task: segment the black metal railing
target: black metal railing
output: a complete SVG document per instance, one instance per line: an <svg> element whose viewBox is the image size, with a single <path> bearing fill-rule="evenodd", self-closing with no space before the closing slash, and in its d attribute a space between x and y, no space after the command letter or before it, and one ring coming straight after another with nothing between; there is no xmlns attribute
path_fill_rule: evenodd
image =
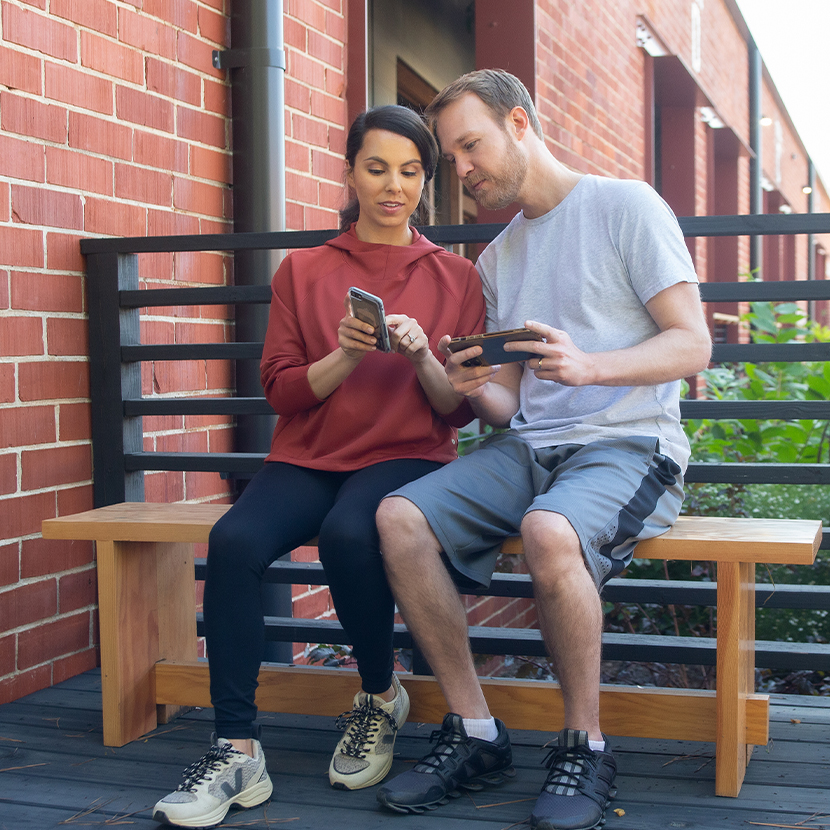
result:
<svg viewBox="0 0 830 830"><path fill-rule="evenodd" d="M142 345L139 334L139 308L270 303L270 287L194 287L139 290L138 256L145 253L294 249L319 245L337 234L333 231L319 231L81 240L81 249L87 260L90 333L90 364L95 505L142 500L144 471L202 471L248 476L262 466L264 453L222 453L146 452L143 448L142 417L174 415L271 415L269 404L262 398L144 398L141 393L140 365L143 361L212 360L260 360L262 342ZM830 214L685 217L679 220L686 237L830 233ZM830 464L726 463L691 463L686 476L687 482L830 484ZM714 643L704 638L606 634L604 649L605 658L702 664L714 663ZM680 407L684 419L830 419L830 401L730 401L684 400ZM702 283L701 291L704 302L791 301L830 301L830 280L829 281ZM610 582L603 596L610 601L668 604L714 605L714 588L711 583L623 579ZM830 343L792 343L788 344L726 344L714 346L714 362L772 362L830 361ZM830 670L830 645L759 642L757 665L772 668ZM474 649L484 653L543 654L539 632L475 627L471 632ZM830 609L830 586L779 586L772 592L759 584L756 603L770 607ZM301 642L347 642L336 622L270 619L268 639ZM423 228L424 234L438 244L488 243L504 225L466 225ZM268 580L275 583L326 584L321 567L280 561L271 570ZM531 596L528 577L498 573L488 594L499 596ZM396 631L396 645L410 646L408 631ZM825 529L822 549L830 549L830 530Z"/></svg>

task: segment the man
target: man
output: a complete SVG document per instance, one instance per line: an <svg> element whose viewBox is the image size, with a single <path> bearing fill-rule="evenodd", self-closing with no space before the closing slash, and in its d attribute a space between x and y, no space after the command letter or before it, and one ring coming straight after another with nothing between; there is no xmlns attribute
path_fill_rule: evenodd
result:
<svg viewBox="0 0 830 830"><path fill-rule="evenodd" d="M416 812L441 803L459 787L477 788L512 773L511 747L504 725L491 717L475 673L467 636L466 615L454 583L461 578L488 585L501 539L520 530L534 589L540 628L560 682L564 707L564 725L546 762L550 773L530 818L533 828L574 830L599 826L614 788L615 762L598 723L602 618L599 589L630 562L636 541L664 533L676 519L683 499L682 476L690 451L679 421L679 380L706 367L711 349L694 270L674 215L647 184L582 175L562 165L546 147L537 115L525 87L504 71L483 70L467 74L440 92L427 110L444 154L480 205L494 210L516 202L522 210L477 260L487 303L487 331L526 326L545 340L508 343L504 350L532 352L532 359L495 366L463 367L481 347L450 354L447 336L440 342L452 386L467 397L481 420L510 431L490 437L477 451L396 492L382 502L377 516L386 569L401 613L429 663L450 706L435 748L418 764L382 787L377 798L388 809Z"/></svg>

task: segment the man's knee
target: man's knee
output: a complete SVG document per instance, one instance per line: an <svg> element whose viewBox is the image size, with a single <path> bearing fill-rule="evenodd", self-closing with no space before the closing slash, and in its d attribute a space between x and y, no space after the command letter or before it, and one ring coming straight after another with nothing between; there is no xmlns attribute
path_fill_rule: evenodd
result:
<svg viewBox="0 0 830 830"><path fill-rule="evenodd" d="M526 514L521 523L521 531L526 562L529 570L534 579L556 579L559 574L566 572L573 572L574 567L585 566L578 535L568 519L560 514L548 511L537 510Z"/></svg>
<svg viewBox="0 0 830 830"><path fill-rule="evenodd" d="M414 503L403 497L393 496L382 500L376 515L376 519L380 540L381 554L388 565L398 561L405 563L414 561L411 551L416 548L420 557L431 551L440 552L440 546L424 515Z"/></svg>

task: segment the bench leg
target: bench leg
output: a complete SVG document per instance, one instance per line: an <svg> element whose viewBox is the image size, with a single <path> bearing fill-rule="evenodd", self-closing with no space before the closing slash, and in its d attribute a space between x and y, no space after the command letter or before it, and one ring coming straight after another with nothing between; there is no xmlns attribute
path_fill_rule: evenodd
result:
<svg viewBox="0 0 830 830"><path fill-rule="evenodd" d="M716 795L735 797L739 794L752 748L746 741L746 703L748 695L754 693L755 643L755 564L750 563L719 562L717 573L717 714Z"/></svg>
<svg viewBox="0 0 830 830"><path fill-rule="evenodd" d="M165 721L166 707L159 713L156 708L153 668L159 659L195 660L197 655L193 555L192 545L183 543L97 542L97 550L104 745L121 746L156 728L160 713Z"/></svg>

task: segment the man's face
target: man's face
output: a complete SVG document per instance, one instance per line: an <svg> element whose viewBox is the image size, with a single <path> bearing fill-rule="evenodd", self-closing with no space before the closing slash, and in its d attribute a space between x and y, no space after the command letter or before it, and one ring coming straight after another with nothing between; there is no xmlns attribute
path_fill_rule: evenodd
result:
<svg viewBox="0 0 830 830"><path fill-rule="evenodd" d="M482 207L493 210L505 207L516 201L526 176L528 164L507 121L504 129L496 122L490 109L474 93L467 93L441 111L437 118L436 130L443 154L455 166L457 174L471 194Z"/></svg>

